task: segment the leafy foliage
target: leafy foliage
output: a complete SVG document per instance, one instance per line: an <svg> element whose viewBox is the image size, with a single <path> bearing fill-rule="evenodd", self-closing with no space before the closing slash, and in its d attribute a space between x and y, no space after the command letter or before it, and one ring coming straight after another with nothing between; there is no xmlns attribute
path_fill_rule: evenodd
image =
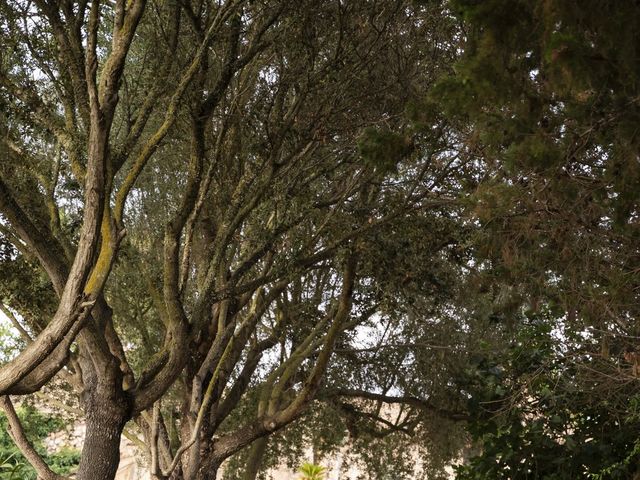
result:
<svg viewBox="0 0 640 480"><path fill-rule="evenodd" d="M23 474L27 467L25 463L21 461L17 458L17 453L13 453L0 458L0 477L4 480L12 480L21 478Z"/></svg>
<svg viewBox="0 0 640 480"><path fill-rule="evenodd" d="M617 479L633 478L640 465L637 431L639 419L636 408L640 399L632 385L619 388L615 395L607 399L597 394L600 385L595 384L586 390L579 379L584 368L601 368L583 349L584 339L566 330L558 331L559 324L548 318L533 316L527 320L510 347L501 354L487 353L477 359L474 367L469 369L463 388L470 394L471 432L481 447L481 454L469 459L467 464L458 468L457 479L567 479L584 478Z"/></svg>
<svg viewBox="0 0 640 480"><path fill-rule="evenodd" d="M59 416L44 414L28 403L24 403L17 411L28 439L56 473L64 475L71 473L77 468L80 458L80 451L65 447L53 453L46 453L43 442L49 434L63 430L66 426L66 422ZM10 436L5 415L0 415L0 458L3 462L0 468L0 479L5 480L19 479L24 480L35 480L37 475L17 448Z"/></svg>
<svg viewBox="0 0 640 480"><path fill-rule="evenodd" d="M471 395L472 431L482 453L459 471L461 478L631 478L637 471L637 421L632 406L637 400L633 387L638 381L634 368L638 334L640 268L638 251L640 198L637 130L628 128L639 121L640 61L637 50L640 16L636 7L626 2L599 2L494 0L483 2L453 0L448 5L462 23L461 58L428 94L422 109L414 107L412 115L423 129L425 119L443 117L455 128L460 154L481 163L480 174L464 183L469 193L466 216L475 227L470 237L474 261L468 278L469 310L499 327L480 354L464 389Z"/></svg>
<svg viewBox="0 0 640 480"><path fill-rule="evenodd" d="M6 238L0 235L0 277L2 281L0 285L0 301L5 305L9 305L14 309L20 312L25 319L36 331L43 325L44 319L51 315L55 304L55 297L49 281L38 265L36 259L27 257L16 249Z"/></svg>
<svg viewBox="0 0 640 480"><path fill-rule="evenodd" d="M312 463L305 463L300 466L299 471L301 475L300 480L323 480L326 472L325 468L319 465L316 465Z"/></svg>
<svg viewBox="0 0 640 480"><path fill-rule="evenodd" d="M126 422L134 419L158 471L192 480L213 475L222 462L253 467L228 474L251 479L283 457L299 463L302 441L309 438L318 453L332 452L349 442L372 478L411 476L409 445L417 446L427 474L441 474L446 460L463 452L468 438L456 422L471 416L471 429L481 453L459 471L460 478L572 478L622 478L636 473L638 443L635 387L640 373L640 189L640 100L640 11L632 1L495 0L314 2L290 0L131 2L0 2L0 154L0 301L25 322L24 340L5 344L2 393L32 393L56 375L80 396L92 432L113 456L99 475L89 453L81 468L82 480L111 475L119 439L101 427L107 422L119 434ZM382 414L389 405L401 405L392 422Z"/></svg>
<svg viewBox="0 0 640 480"><path fill-rule="evenodd" d="M373 166L378 171L383 174L396 170L397 163L406 155L410 152L411 148L406 139L394 132L375 129L371 127L367 127L363 132L358 142L358 146L360 153L365 161Z"/></svg>

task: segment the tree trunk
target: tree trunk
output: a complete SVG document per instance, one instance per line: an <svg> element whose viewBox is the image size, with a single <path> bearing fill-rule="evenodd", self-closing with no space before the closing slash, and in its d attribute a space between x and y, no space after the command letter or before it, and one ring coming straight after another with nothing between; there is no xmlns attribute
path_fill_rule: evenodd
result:
<svg viewBox="0 0 640 480"><path fill-rule="evenodd" d="M86 421L86 433L78 472L76 476L77 480L113 480L119 464L120 456L120 442L123 429L128 419L130 408L123 392L106 391L100 387L85 397Z"/></svg>
<svg viewBox="0 0 640 480"><path fill-rule="evenodd" d="M218 471L220 467L220 462L211 460L207 460L202 462L201 466L198 470L194 480L216 480Z"/></svg>
<svg viewBox="0 0 640 480"><path fill-rule="evenodd" d="M268 442L269 438L270 437L266 436L256 440L251 447L245 471L243 476L243 480L255 480L261 466Z"/></svg>

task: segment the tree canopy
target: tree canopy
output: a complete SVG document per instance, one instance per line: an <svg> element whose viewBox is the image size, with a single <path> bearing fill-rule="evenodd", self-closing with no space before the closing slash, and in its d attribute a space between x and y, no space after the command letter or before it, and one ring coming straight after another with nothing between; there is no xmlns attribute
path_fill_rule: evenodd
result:
<svg viewBox="0 0 640 480"><path fill-rule="evenodd" d="M112 479L118 466L120 437L127 434L141 448L154 479L212 480L226 461L225 477L251 480L284 457L299 459L301 444L310 441L318 452L338 451L347 441L374 478L415 476L408 450L420 451L425 474L435 479L453 459L464 459L457 478L628 478L638 472L639 283L638 218L640 167L638 156L640 11L630 2L493 0L487 1L91 0L0 1L0 308L19 336L3 344L0 391L14 441L42 479L59 479L31 442L12 405L16 398L59 389L76 399L88 428L76 479Z"/></svg>
<svg viewBox="0 0 640 480"><path fill-rule="evenodd" d="M638 202L639 168L637 127L639 108L638 10L628 2L503 1L481 2L454 1L450 8L466 22L464 55L430 93L424 102L462 127L465 152L483 164L482 175L469 193L469 213L478 226L475 236L478 271L474 283L490 296L488 312L502 325L503 353L497 354L494 346L476 358L465 384L475 392L473 431L485 447L481 455L467 468L461 478L630 478L638 474L637 410L638 290Z"/></svg>

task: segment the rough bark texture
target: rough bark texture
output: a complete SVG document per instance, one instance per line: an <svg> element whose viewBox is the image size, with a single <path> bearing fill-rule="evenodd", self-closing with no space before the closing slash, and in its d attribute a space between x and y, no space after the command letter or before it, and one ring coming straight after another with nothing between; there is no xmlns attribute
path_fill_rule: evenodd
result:
<svg viewBox="0 0 640 480"><path fill-rule="evenodd" d="M85 396L86 424L86 435L81 457L81 461L77 475L77 480L112 480L115 476L120 460L120 440L123 429L129 417L130 406L124 394L120 391L99 388Z"/></svg>
<svg viewBox="0 0 640 480"><path fill-rule="evenodd" d="M208 460L203 462L193 480L216 480L218 471L220 466L220 462L216 462L209 458Z"/></svg>
<svg viewBox="0 0 640 480"><path fill-rule="evenodd" d="M268 437L262 437L255 441L251 447L251 451L247 463L245 471L243 475L243 480L255 480L261 466L268 442Z"/></svg>

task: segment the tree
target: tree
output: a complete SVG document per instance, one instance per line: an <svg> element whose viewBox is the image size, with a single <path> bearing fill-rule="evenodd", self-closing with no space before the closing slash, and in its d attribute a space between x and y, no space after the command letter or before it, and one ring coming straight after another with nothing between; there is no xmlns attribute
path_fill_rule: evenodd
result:
<svg viewBox="0 0 640 480"><path fill-rule="evenodd" d="M358 325L374 321L384 300L371 283L368 255L384 231L391 232L411 215L430 225L452 205L454 161L446 162L448 137L440 129L414 139L401 112L414 91L432 79L422 71L438 72L453 46L439 39L431 7L403 2L301 2L277 1L85 2L1 2L2 53L0 61L1 143L0 189L1 235L8 252L2 261L15 280L2 295L29 339L23 350L0 368L0 393L11 410L9 395L30 395L58 375L80 394L87 428L77 479L112 479L118 464L120 438L125 424L133 420L144 437L152 472L157 478L214 479L221 462L242 448L286 426L299 416L318 394L335 347L349 341ZM27 455L42 478L57 478L38 456ZM18 295L26 278L38 278L44 270L49 281ZM433 240L434 255L450 243Z"/></svg>
<svg viewBox="0 0 640 480"><path fill-rule="evenodd" d="M603 386L593 381L586 388L582 372L588 367L598 372L600 360L589 353L592 347L578 332L565 329L561 338L557 332L562 326L549 313L531 314L523 320L516 338L504 352L488 351L478 356L460 382L470 397L470 431L482 449L459 468L457 479L501 478L510 479L533 478L551 478L555 479L592 478L606 479L633 478L638 469L637 398L633 383L629 382L605 399L598 391Z"/></svg>
<svg viewBox="0 0 640 480"><path fill-rule="evenodd" d="M637 395L627 387L637 382L638 276L638 118L638 10L630 4L617 2L505 1L474 2L462 0L450 2L450 8L464 22L463 55L451 72L433 89L416 117L441 114L457 125L460 153L483 163L482 174L466 185L471 193L467 217L479 227L474 234L475 270L470 278L477 292L475 309L503 326L502 346L484 356L486 362L503 365L506 370L492 385L521 400L505 410L502 424L481 415L477 420L486 439L484 453L475 465L477 475L498 475L496 467L510 465L504 478L574 478L587 473L608 478L633 474L638 455L633 430ZM557 338L544 345L547 359L536 373L513 367L513 341L523 342L515 348L523 356L538 353L540 330L532 329L527 319L537 316L544 334L551 335L545 327L554 327ZM561 432L574 431L577 438L593 439L593 449L616 443L617 452L600 453L563 442ZM606 438L590 435L597 427L614 429ZM527 342L516 333L524 327L533 337ZM554 405L544 389L553 383L558 390L551 395ZM532 458L546 459L535 474ZM570 455L576 463L563 464L558 456ZM493 391L494 399L501 406L506 397ZM620 468L603 468L613 461L621 461ZM462 478L474 478L473 467Z"/></svg>
<svg viewBox="0 0 640 480"><path fill-rule="evenodd" d="M634 335L635 310L638 280L637 273L637 137L630 127L638 113L638 58L634 52L637 12L630 5L615 3L497 1L478 5L473 2L452 2L451 8L465 18L467 34L464 55L452 74L442 79L431 95L446 116L459 123L465 153L485 163L484 174L468 187L474 190L469 212L480 223L478 255L492 264L494 277L508 275L513 284L527 284L527 301L534 306L553 299L563 304L571 319L599 329L603 341L611 336ZM608 9L611 15L601 15L602 8ZM619 28L623 17L626 28Z"/></svg>

